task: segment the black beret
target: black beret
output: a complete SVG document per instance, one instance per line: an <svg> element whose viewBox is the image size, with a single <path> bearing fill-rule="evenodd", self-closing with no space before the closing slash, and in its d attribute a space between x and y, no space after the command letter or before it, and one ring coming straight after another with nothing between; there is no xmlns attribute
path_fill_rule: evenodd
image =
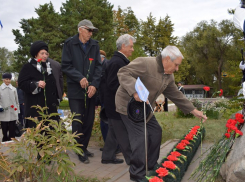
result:
<svg viewBox="0 0 245 182"><path fill-rule="evenodd" d="M11 79L12 78L12 74L10 73L5 73L2 75L2 79Z"/></svg>
<svg viewBox="0 0 245 182"><path fill-rule="evenodd" d="M48 53L48 46L45 42L41 41L37 41L35 42L31 45L30 52L30 53L33 57L34 58L35 58L39 51L42 50L46 50Z"/></svg>

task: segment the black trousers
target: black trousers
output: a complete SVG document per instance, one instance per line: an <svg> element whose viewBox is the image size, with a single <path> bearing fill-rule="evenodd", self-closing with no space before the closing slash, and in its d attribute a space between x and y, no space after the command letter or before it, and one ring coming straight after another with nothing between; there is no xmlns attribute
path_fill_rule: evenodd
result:
<svg viewBox="0 0 245 182"><path fill-rule="evenodd" d="M83 151L86 151L91 135L93 125L94 121L95 111L95 97L91 97L93 98L87 98L86 101L86 109L84 99L69 99L69 103L72 114L73 113L79 114L79 115L74 117L74 119L78 119L82 122L74 121L72 123L72 133L77 132L77 134L81 133L84 135L80 135L78 139L77 137L76 139L78 143L83 145L81 147Z"/></svg>
<svg viewBox="0 0 245 182"><path fill-rule="evenodd" d="M146 167L145 156L145 133L144 122L142 122L136 123L132 121L125 115L121 115L121 117L125 124L126 123L131 123L127 126L131 126L131 128L127 127L129 136L132 153L130 163L130 170L129 168L130 175L134 178L139 179L143 179L146 174L145 165ZM162 134L162 130L155 117L156 116L152 116L152 118L148 121L147 126L148 152L148 170L154 169L153 168L155 164L156 166L159 156L160 149Z"/></svg>
<svg viewBox="0 0 245 182"><path fill-rule="evenodd" d="M2 139L2 142L11 141L11 138L15 138L15 134L16 120L12 121L4 122L2 120L1 124L3 137Z"/></svg>
<svg viewBox="0 0 245 182"><path fill-rule="evenodd" d="M23 125L21 126L25 126L25 122L23 121L25 121L24 116L24 107L23 103L19 105L20 113L18 115L19 122Z"/></svg>
<svg viewBox="0 0 245 182"><path fill-rule="evenodd" d="M122 120L113 119L109 118L108 121L108 125L109 127L105 143L102 154L102 159L105 160L112 160L116 158L115 153L118 147L118 143L124 156L125 160L127 164L130 164L131 149L129 140L128 135L127 129Z"/></svg>

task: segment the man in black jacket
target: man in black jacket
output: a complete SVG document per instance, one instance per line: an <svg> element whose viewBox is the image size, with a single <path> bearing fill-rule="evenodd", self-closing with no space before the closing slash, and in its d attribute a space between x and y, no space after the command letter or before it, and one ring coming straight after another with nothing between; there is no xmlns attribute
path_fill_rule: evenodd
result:
<svg viewBox="0 0 245 182"><path fill-rule="evenodd" d="M80 161L86 164L90 162L88 157L92 157L95 155L88 151L87 148L90 138L92 130L94 120L95 110L95 93L98 88L100 83L100 79L102 68L100 56L100 49L97 41L91 39L92 34L98 30L89 20L84 19L78 23L78 34L66 40L63 48L62 57L62 70L67 76L67 88L70 108L72 113L80 114L79 116L75 116L75 119L79 119L83 123L76 121L72 121L72 133L76 132L79 134L83 133L77 140L79 144L82 144L83 155L78 155Z"/></svg>
<svg viewBox="0 0 245 182"><path fill-rule="evenodd" d="M123 159L117 159L115 155L117 148L118 143L123 154L127 164L131 163L130 162L131 149L126 128L122 120L121 119L120 114L116 112L115 102L115 98L116 92L119 86L119 83L117 75L118 70L122 67L129 64L129 60L127 58L132 55L133 50L133 45L136 39L128 34L124 34L117 39L116 43L118 52L116 50L111 60L107 64L105 71L106 86L104 94L104 104L106 115L108 118L108 122L109 128L108 132L102 155L102 164L112 163L114 164L123 163Z"/></svg>

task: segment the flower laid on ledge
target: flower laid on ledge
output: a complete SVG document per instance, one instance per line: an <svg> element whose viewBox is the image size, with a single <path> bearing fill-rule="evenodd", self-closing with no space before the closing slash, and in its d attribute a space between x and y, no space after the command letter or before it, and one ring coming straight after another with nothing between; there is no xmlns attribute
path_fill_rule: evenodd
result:
<svg viewBox="0 0 245 182"><path fill-rule="evenodd" d="M206 152L210 152L209 153L205 158L205 159L201 161L199 166L198 167L192 174L191 178L192 178L197 182L202 182L205 178L205 181L211 181L211 182L215 181L215 180L219 174L220 169L223 163L226 159L227 155L231 149L232 146L235 141L235 139L243 134L238 128L244 123L244 119L242 114L238 113L236 114L235 115L235 119L228 119L226 126L227 129L223 137L207 150ZM204 156L200 156L201 159Z"/></svg>
<svg viewBox="0 0 245 182"><path fill-rule="evenodd" d="M168 157L164 157L160 164L155 168L155 170L149 172L149 176L145 176L147 178L142 181L157 182L180 182L187 168L195 154L200 144L203 137L201 136L203 135L205 131L203 127L197 126L193 126L189 131L173 148L167 156Z"/></svg>

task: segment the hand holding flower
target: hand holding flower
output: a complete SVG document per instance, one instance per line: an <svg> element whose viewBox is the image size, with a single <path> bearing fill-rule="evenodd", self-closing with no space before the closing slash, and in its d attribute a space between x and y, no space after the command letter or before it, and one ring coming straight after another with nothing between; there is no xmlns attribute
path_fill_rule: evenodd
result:
<svg viewBox="0 0 245 182"><path fill-rule="evenodd" d="M89 98L93 97L93 96L96 92L96 88L94 86L90 85L88 88L88 89L87 93Z"/></svg>
<svg viewBox="0 0 245 182"><path fill-rule="evenodd" d="M45 88L46 84L45 81L41 81L41 79L38 83L38 87L43 88Z"/></svg>
<svg viewBox="0 0 245 182"><path fill-rule="evenodd" d="M86 89L87 88L89 84L87 80L87 78L83 77L85 78L81 79L80 83L81 87Z"/></svg>
<svg viewBox="0 0 245 182"><path fill-rule="evenodd" d="M191 115L192 114L196 117L204 120L201 121L204 122L207 120L207 116L202 113L204 112L200 111L196 110L198 109L193 109L195 110L191 111Z"/></svg>

